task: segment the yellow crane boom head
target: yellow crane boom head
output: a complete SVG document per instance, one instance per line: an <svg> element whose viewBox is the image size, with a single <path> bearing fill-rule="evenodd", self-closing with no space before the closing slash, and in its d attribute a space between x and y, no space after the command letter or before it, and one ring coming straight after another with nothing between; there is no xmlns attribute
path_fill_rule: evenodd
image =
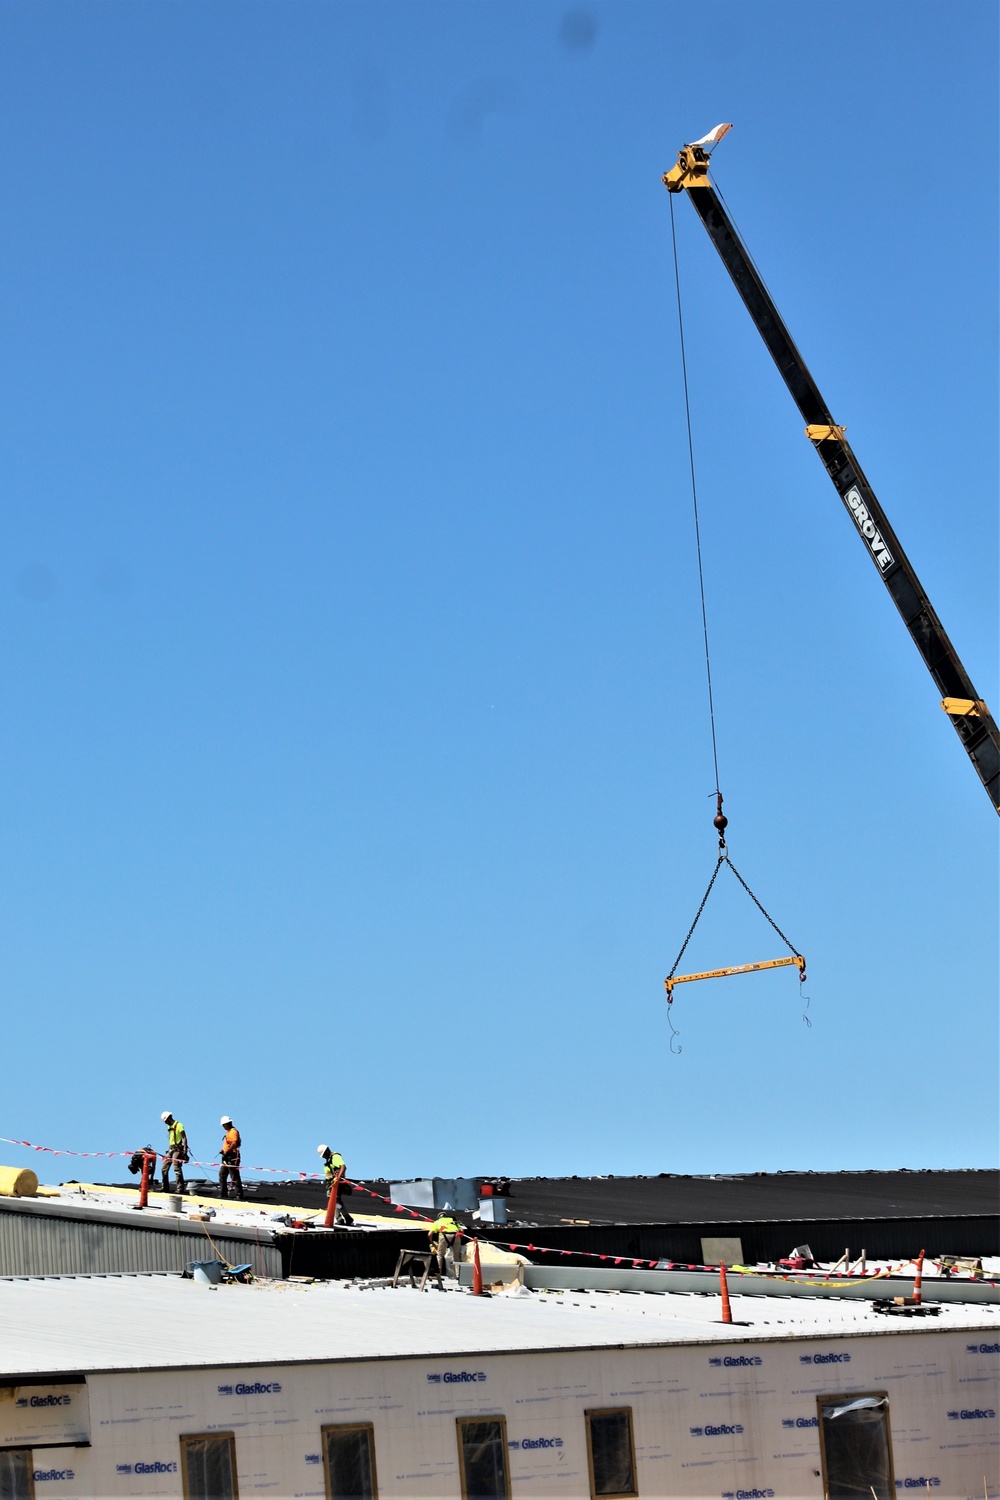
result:
<svg viewBox="0 0 1000 1500"><path fill-rule="evenodd" d="M684 145L679 153L677 165L665 174L662 179L669 192L677 192L693 188L708 186L708 170L711 151L732 128L732 123L722 123L696 142Z"/></svg>

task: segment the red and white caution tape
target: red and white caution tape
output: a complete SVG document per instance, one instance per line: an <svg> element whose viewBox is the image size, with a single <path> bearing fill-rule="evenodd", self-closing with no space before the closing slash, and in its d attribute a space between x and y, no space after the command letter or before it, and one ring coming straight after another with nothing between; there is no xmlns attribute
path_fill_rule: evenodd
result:
<svg viewBox="0 0 1000 1500"><path fill-rule="evenodd" d="M130 1158L135 1154L135 1150L108 1152L85 1152L34 1144L29 1141L10 1138L0 1137L0 1142L58 1156L66 1156L84 1159L98 1158L103 1159ZM324 1173L308 1173L285 1167L255 1166L244 1166L240 1170L281 1175L287 1178L295 1177L301 1180L323 1180ZM217 1168L225 1164L220 1161L204 1161L190 1158L182 1164L201 1167ZM165 1153L157 1152L161 1156Z"/></svg>
<svg viewBox="0 0 1000 1500"><path fill-rule="evenodd" d="M8 1144L59 1157L63 1156L81 1159L129 1159L135 1154L135 1150L109 1152L81 1151L36 1144L24 1139L9 1138L0 1136L0 1144ZM241 1170L279 1175L289 1180L294 1178L300 1181L326 1181L324 1172L305 1172L285 1167L261 1166L242 1166ZM343 1182L356 1190L385 1203L396 1212L410 1215L423 1222L431 1222L425 1216L406 1206L395 1203L361 1184L345 1178ZM225 1164L220 1161L203 1161L190 1158L182 1165L217 1169Z"/></svg>
<svg viewBox="0 0 1000 1500"><path fill-rule="evenodd" d="M716 1269L695 1264L628 1257L576 1249L571 1250L498 1240L497 1247L527 1254L542 1254L568 1258L581 1257L617 1266L690 1270ZM99 1152L85 1152L34 1144L30 1141L0 1136L0 1142L55 1156L66 1156L81 1159L110 1159L131 1158L135 1151ZM764 1276L772 1279L824 1286L851 1284L863 1279L881 1279L893 1273L890 1269L867 1273L867 1278L853 1277L847 1282L809 1282L803 1277L780 1272L738 1271L731 1269L729 1274ZM356 1191L387 1205L394 1213L407 1215L421 1223L430 1224L432 1220L415 1209L395 1202L360 1183L345 1178L341 1181ZM283 1167L251 1166L242 1170L280 1175L302 1181L325 1181L325 1174L315 1172L309 1173ZM183 1165L217 1168L225 1164L219 1162L207 1162L191 1159Z"/></svg>

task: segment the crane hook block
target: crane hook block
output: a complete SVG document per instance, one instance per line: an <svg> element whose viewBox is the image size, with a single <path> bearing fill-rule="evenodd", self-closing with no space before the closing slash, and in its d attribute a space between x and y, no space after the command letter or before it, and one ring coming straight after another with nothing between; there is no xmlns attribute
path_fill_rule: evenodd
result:
<svg viewBox="0 0 1000 1500"><path fill-rule="evenodd" d="M716 792L717 804L717 812L713 820L713 824L718 834L720 851L724 854L726 847L726 841L725 832L729 821L723 811L723 798L721 792Z"/></svg>
<svg viewBox="0 0 1000 1500"><path fill-rule="evenodd" d="M800 982L804 982L806 977L806 959L801 955L787 957L680 976L673 976L665 980L668 1003L672 1003L674 985L699 980L726 977L780 967L794 965L798 967Z"/></svg>

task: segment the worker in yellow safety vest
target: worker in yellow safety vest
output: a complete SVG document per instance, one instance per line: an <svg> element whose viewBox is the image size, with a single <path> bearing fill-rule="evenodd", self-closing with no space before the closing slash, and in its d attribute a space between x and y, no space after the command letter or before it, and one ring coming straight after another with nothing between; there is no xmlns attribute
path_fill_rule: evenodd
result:
<svg viewBox="0 0 1000 1500"><path fill-rule="evenodd" d="M447 1213L442 1213L428 1228L431 1251L436 1255L441 1274L457 1278L456 1261L461 1259L461 1239L463 1232L462 1226L454 1217Z"/></svg>
<svg viewBox="0 0 1000 1500"><path fill-rule="evenodd" d="M346 1171L346 1163L341 1154L332 1150L327 1144L321 1144L316 1148L324 1163L324 1179L329 1192L337 1184L337 1200L335 1222L353 1226L354 1221L344 1205L343 1198L352 1192L351 1185L343 1181Z"/></svg>
<svg viewBox="0 0 1000 1500"><path fill-rule="evenodd" d="M161 1119L168 1129L168 1147L162 1158L162 1169L161 1174L162 1188L165 1193L169 1191L169 1176L171 1165L174 1169L177 1191L183 1194L185 1190L183 1171L183 1163L189 1160L189 1149L184 1125L175 1119L171 1112L166 1111L161 1114Z"/></svg>

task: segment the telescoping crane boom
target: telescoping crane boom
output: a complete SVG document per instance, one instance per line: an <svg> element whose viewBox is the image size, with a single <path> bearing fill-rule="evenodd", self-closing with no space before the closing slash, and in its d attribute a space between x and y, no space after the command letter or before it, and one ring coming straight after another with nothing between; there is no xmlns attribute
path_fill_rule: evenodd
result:
<svg viewBox="0 0 1000 1500"><path fill-rule="evenodd" d="M681 148L676 165L662 177L669 192L686 192L705 227L807 425L805 429L860 534L941 695L943 709L948 714L996 810L1000 813L1000 731L973 685L847 441L844 428L837 425L710 180L709 159L712 148L730 128L726 125L717 127L701 141Z"/></svg>

